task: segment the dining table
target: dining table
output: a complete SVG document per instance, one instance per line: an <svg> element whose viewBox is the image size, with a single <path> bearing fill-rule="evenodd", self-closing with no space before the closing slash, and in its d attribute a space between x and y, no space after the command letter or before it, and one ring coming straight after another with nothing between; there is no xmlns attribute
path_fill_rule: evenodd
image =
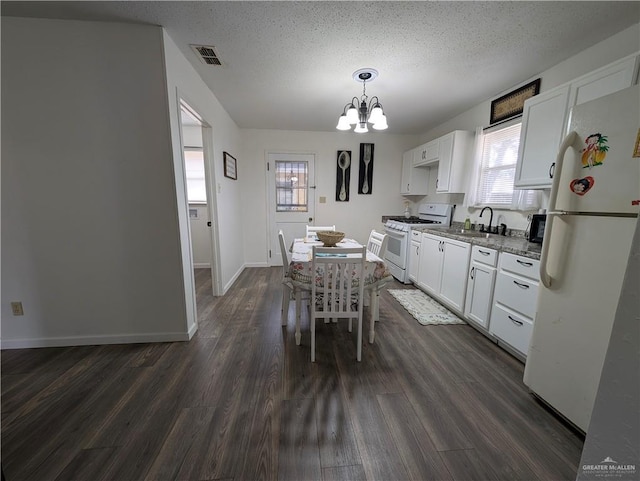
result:
<svg viewBox="0 0 640 481"><path fill-rule="evenodd" d="M369 341L373 344L374 332L374 322L379 319L379 293L381 288L393 279L383 259L367 250L366 254L365 271L363 275L365 294L364 305L370 307L371 323ZM289 277L299 288L311 290L311 283L314 278L319 283L323 276L312 272L312 246L324 246L323 242L312 237L307 238L295 238L290 249L291 259L289 267ZM362 244L353 239L345 238L335 245L336 256L340 256L340 248L361 248ZM296 322L296 337L299 338L299 323Z"/></svg>
<svg viewBox="0 0 640 481"><path fill-rule="evenodd" d="M312 275L312 250L313 246L324 246L323 242L309 238L298 238L294 240L291 249L291 262L289 268L289 277L293 280L303 283L311 283ZM391 276L391 275L383 259L367 250L367 256L364 276L365 288L382 280ZM339 249L344 248L360 248L363 246L354 239L345 238L335 245L337 255L340 255Z"/></svg>

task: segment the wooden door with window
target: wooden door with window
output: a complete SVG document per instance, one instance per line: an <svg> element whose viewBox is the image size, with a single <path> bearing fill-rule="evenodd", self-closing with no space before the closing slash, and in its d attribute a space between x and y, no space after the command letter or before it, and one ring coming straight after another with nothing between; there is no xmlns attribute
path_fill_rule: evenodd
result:
<svg viewBox="0 0 640 481"><path fill-rule="evenodd" d="M282 265L281 256L279 251L278 232L282 230L288 245L296 238L304 237L306 230L305 225L314 223L315 215L314 209L315 207L314 154L276 153L269 153L267 157L267 176L269 203L269 223L270 227L269 238L269 265Z"/></svg>

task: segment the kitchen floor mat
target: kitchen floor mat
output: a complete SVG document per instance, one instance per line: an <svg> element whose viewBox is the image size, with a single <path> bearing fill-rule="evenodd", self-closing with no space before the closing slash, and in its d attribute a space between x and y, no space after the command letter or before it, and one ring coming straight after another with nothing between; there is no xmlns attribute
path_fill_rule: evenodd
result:
<svg viewBox="0 0 640 481"><path fill-rule="evenodd" d="M388 291L421 325L450 324L465 324L464 321L434 300L422 291L415 289L388 289Z"/></svg>

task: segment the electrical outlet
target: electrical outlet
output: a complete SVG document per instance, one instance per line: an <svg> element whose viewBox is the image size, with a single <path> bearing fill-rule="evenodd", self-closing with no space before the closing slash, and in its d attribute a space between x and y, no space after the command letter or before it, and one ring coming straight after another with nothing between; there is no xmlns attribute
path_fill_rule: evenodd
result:
<svg viewBox="0 0 640 481"><path fill-rule="evenodd" d="M15 302L11 302L11 306L13 315L16 316L23 316L24 314L22 303L23 302L17 301Z"/></svg>

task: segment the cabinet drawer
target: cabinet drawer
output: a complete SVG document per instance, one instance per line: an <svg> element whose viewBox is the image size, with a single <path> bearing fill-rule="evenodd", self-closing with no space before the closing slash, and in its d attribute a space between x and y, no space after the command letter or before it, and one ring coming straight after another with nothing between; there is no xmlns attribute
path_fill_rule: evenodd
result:
<svg viewBox="0 0 640 481"><path fill-rule="evenodd" d="M502 253L500 257L500 268L534 280L539 280L539 269L540 261L535 259L519 256L508 253Z"/></svg>
<svg viewBox="0 0 640 481"><path fill-rule="evenodd" d="M497 251L489 248L474 245L472 248L471 259L472 263L474 261L494 267L496 267L498 258Z"/></svg>
<svg viewBox="0 0 640 481"><path fill-rule="evenodd" d="M494 295L494 300L526 316L533 318L535 317L536 306L538 290L538 282L510 274L501 270L498 274L496 284Z"/></svg>
<svg viewBox="0 0 640 481"><path fill-rule="evenodd" d="M533 325L532 321L494 303L490 324L490 330L495 336L504 341L521 353L527 356Z"/></svg>

